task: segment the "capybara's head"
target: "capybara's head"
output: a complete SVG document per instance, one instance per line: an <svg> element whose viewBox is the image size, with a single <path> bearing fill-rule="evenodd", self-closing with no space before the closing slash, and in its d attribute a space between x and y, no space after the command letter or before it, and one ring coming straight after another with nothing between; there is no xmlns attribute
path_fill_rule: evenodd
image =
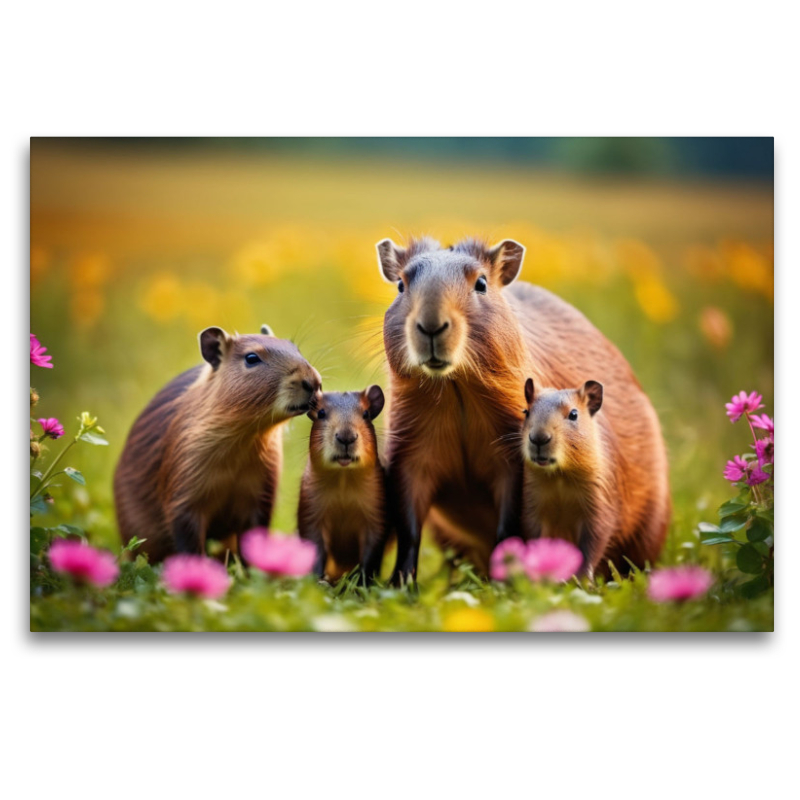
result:
<svg viewBox="0 0 800 800"><path fill-rule="evenodd" d="M323 469L366 468L373 467L377 459L377 440L373 422L384 407L384 394L379 386L373 385L361 392L325 393L308 415L313 421L310 439L310 457L315 467Z"/></svg>
<svg viewBox="0 0 800 800"><path fill-rule="evenodd" d="M266 427L306 412L315 405L321 394L321 376L303 357L293 342L275 337L269 327L264 324L259 334L231 335L217 327L207 328L199 334L200 349L203 357L210 366L208 381L213 387L213 402L220 408L230 412L231 419L247 425L254 424Z"/></svg>
<svg viewBox="0 0 800 800"><path fill-rule="evenodd" d="M397 286L397 296L385 314L384 339L387 356L392 369L398 374L443 377L459 372L480 372L497 361L496 353L514 345L516 329L513 316L501 290L517 278L523 261L524 247L513 240L506 240L491 248L471 238L446 249L429 238L413 240L403 249L387 238L376 245L383 278Z"/></svg>
<svg viewBox="0 0 800 800"><path fill-rule="evenodd" d="M603 385L591 379L580 388L561 390L547 388L536 390L532 379L528 378L525 385L525 397L527 404L522 440L523 458L528 466L537 470L565 471L582 470L594 466L597 443L597 432L594 417L601 407L603 400Z"/></svg>

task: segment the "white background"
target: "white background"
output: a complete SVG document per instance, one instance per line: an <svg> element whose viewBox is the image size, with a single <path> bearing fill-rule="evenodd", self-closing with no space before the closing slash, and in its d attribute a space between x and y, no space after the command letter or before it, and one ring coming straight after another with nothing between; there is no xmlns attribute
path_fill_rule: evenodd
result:
<svg viewBox="0 0 800 800"><path fill-rule="evenodd" d="M6 427L13 442L3 458L5 568L0 576L3 782L5 797L128 798L262 796L499 797L503 796L784 797L795 791L790 767L797 748L797 529L783 496L794 483L796 347L798 159L796 27L785 3L702 2L519 3L297 3L292 10L248 3L38 3L5 7L2 58L2 310L12 381L4 393ZM615 135L774 135L776 156L776 301L780 487L777 633L769 635L649 635L580 637L264 636L31 635L28 631L24 430L28 319L28 199L29 135Z"/></svg>

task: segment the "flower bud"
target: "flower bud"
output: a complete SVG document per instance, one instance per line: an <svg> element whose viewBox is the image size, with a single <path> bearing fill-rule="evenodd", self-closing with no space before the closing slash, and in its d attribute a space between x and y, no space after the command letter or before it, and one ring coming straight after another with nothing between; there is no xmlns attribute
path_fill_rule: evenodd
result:
<svg viewBox="0 0 800 800"><path fill-rule="evenodd" d="M38 441L32 440L30 442L30 457L35 458L39 456L41 452L41 447Z"/></svg>
<svg viewBox="0 0 800 800"><path fill-rule="evenodd" d="M37 404L40 398L39 395L35 389L31 387L30 390L30 408L33 409Z"/></svg>

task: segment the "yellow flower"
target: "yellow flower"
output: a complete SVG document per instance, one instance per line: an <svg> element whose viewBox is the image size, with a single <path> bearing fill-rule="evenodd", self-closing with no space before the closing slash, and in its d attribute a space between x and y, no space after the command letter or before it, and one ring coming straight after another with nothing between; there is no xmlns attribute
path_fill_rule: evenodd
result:
<svg viewBox="0 0 800 800"><path fill-rule="evenodd" d="M473 608L462 608L447 613L444 619L443 626L443 630L447 632L490 632L495 630L494 619L489 613L481 609Z"/></svg>
<svg viewBox="0 0 800 800"><path fill-rule="evenodd" d="M167 322L176 318L182 311L182 295L181 286L176 276L170 273L161 273L151 278L140 301L140 308L153 319L159 322Z"/></svg>
<svg viewBox="0 0 800 800"><path fill-rule="evenodd" d="M635 284L635 294L641 308L649 318L658 323L665 323L671 321L677 314L679 309L677 301L674 296L658 277L652 276L639 279Z"/></svg>

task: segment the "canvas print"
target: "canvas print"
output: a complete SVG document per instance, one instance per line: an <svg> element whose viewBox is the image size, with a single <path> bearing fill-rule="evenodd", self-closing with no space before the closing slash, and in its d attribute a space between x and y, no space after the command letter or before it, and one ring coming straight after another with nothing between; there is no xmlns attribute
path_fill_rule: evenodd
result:
<svg viewBox="0 0 800 800"><path fill-rule="evenodd" d="M32 631L502 632L772 631L774 599L773 141L769 138L524 138L32 139L30 158L30 625Z"/></svg>

